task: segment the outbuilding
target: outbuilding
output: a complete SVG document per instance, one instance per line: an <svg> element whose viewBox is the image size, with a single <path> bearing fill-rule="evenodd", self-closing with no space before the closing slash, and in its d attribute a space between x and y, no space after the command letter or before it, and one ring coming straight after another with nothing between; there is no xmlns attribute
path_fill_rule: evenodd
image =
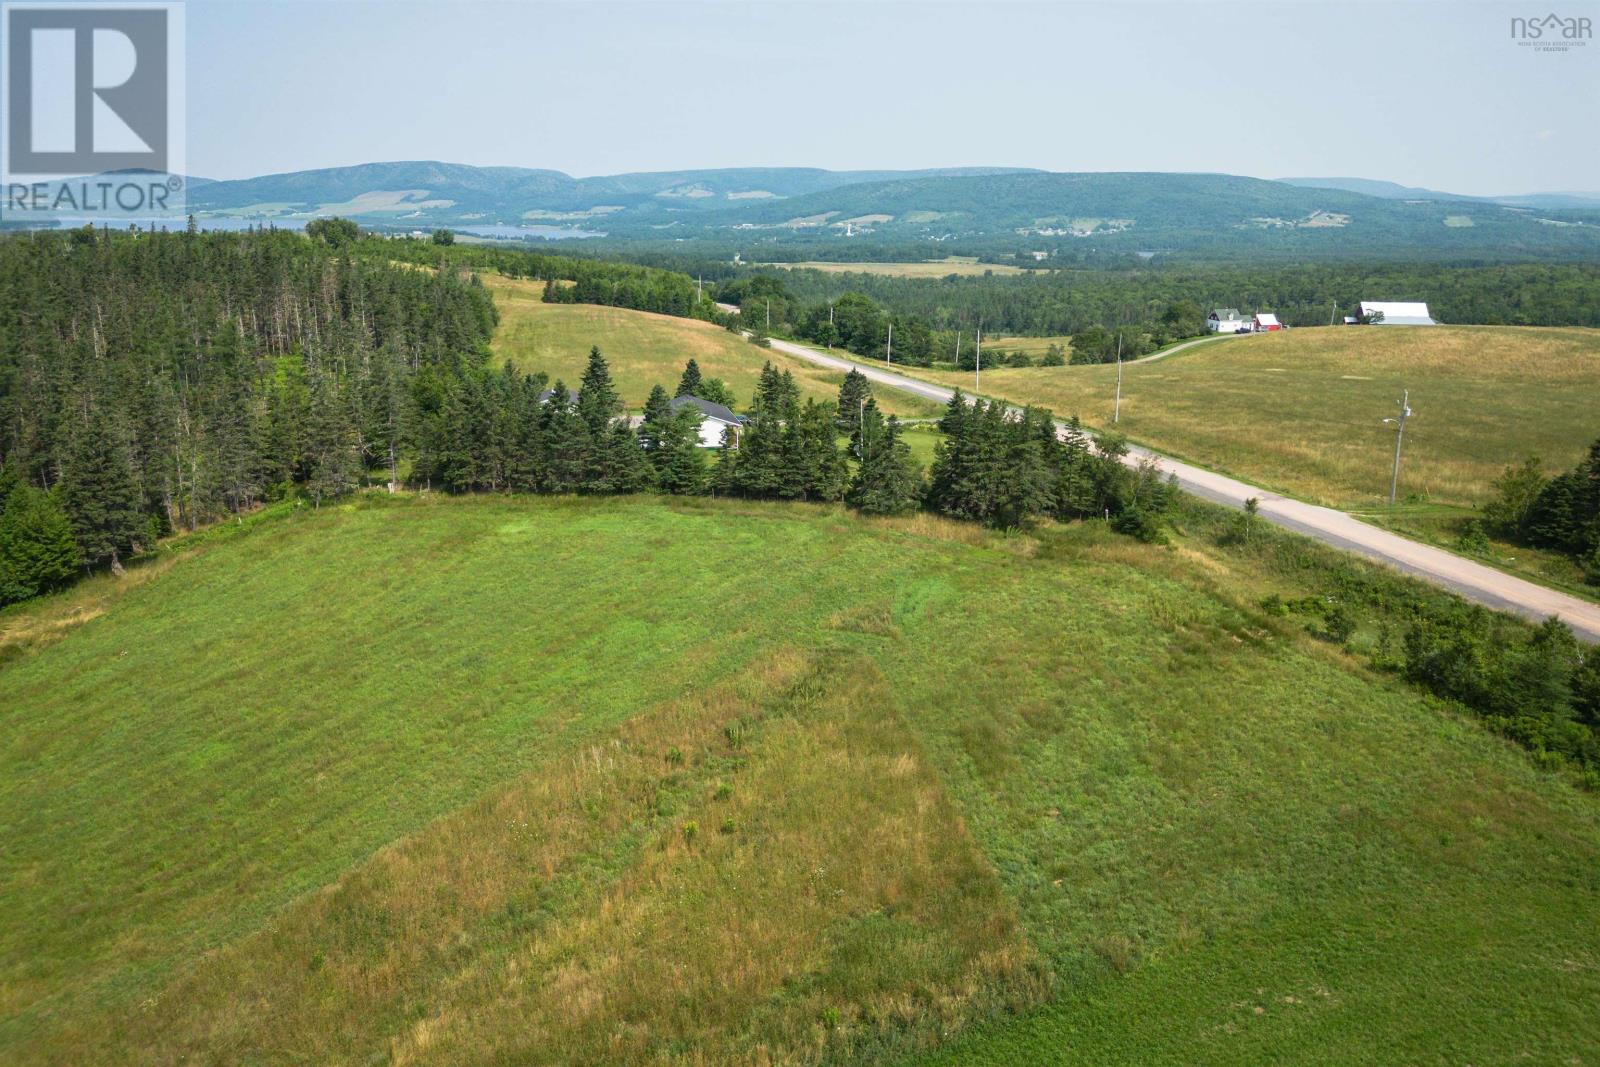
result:
<svg viewBox="0 0 1600 1067"><path fill-rule="evenodd" d="M1257 312L1254 316L1252 322L1252 329L1256 332L1264 332L1277 331L1283 328L1274 313Z"/></svg>
<svg viewBox="0 0 1600 1067"><path fill-rule="evenodd" d="M1405 302L1361 301L1359 319L1364 324L1391 325L1436 325L1425 302Z"/></svg>
<svg viewBox="0 0 1600 1067"><path fill-rule="evenodd" d="M722 446L726 433L731 429L734 433L735 448L738 442L738 432L746 420L723 405L690 395L674 397L668 404L674 412L690 406L700 414L699 441L701 447L716 448Z"/></svg>

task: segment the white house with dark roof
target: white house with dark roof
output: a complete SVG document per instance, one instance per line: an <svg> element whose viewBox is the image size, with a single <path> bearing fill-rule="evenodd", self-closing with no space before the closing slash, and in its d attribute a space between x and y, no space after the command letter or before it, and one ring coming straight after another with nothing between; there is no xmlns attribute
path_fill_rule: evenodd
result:
<svg viewBox="0 0 1600 1067"><path fill-rule="evenodd" d="M1359 319L1363 323L1382 325L1437 325L1425 302L1405 302L1361 301ZM1373 317L1375 313L1380 316L1375 322Z"/></svg>
<svg viewBox="0 0 1600 1067"><path fill-rule="evenodd" d="M737 447L738 432L746 420L736 415L725 406L690 395L674 397L668 404L674 412L690 406L700 414L699 438L700 446L707 448L719 448L723 443L725 434L731 429L735 435L735 447Z"/></svg>
<svg viewBox="0 0 1600 1067"><path fill-rule="evenodd" d="M1216 308L1207 316L1207 326L1212 332L1225 333L1236 333L1251 330L1251 320L1244 318L1236 308Z"/></svg>

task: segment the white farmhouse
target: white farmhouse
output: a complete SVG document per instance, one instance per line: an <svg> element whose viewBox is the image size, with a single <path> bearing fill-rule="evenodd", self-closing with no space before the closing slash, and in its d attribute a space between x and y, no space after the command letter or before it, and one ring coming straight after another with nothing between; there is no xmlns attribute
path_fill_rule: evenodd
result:
<svg viewBox="0 0 1600 1067"><path fill-rule="evenodd" d="M723 443L725 434L731 430L734 434L735 448L737 443L738 432L746 420L724 406L693 396L687 395L673 398L668 404L675 413L688 405L700 413L699 440L700 446L706 448L719 448Z"/></svg>
<svg viewBox="0 0 1600 1067"><path fill-rule="evenodd" d="M1252 327L1252 321L1242 316L1238 310L1233 308L1216 308L1208 315L1207 324L1209 331L1221 333L1236 333L1249 331Z"/></svg>
<svg viewBox="0 0 1600 1067"><path fill-rule="evenodd" d="M1395 302L1361 301L1359 317L1360 322L1383 325L1436 325L1425 302ZM1379 315L1377 322L1373 323L1373 317L1375 313Z"/></svg>

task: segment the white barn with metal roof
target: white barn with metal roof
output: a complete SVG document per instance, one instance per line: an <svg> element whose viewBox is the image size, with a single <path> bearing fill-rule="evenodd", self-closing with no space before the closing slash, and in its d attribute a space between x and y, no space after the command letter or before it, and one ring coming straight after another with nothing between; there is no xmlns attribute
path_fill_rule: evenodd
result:
<svg viewBox="0 0 1600 1067"><path fill-rule="evenodd" d="M1361 301L1359 318L1361 322L1383 325L1436 325L1425 302L1399 302ZM1382 316L1376 323L1372 322L1374 312Z"/></svg>

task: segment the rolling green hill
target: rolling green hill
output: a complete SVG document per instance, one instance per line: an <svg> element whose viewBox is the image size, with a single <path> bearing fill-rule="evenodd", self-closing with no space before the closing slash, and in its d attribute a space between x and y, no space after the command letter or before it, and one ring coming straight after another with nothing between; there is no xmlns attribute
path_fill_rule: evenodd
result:
<svg viewBox="0 0 1600 1067"><path fill-rule="evenodd" d="M497 359L508 360L526 372L542 372L575 388L583 373L591 347L598 346L606 356L624 403L630 410L641 411L652 387L659 384L672 393L688 359L694 359L707 378L719 378L734 392L737 411L750 404L763 364L769 362L793 375L804 396L823 401L836 401L843 375L773 350L762 349L726 330L700 320L590 304L546 304L541 301L542 283L488 274L484 282L492 293L501 318L491 347ZM878 400L884 413L908 417L937 417L941 407L931 402L886 390Z"/></svg>
<svg viewBox="0 0 1600 1067"><path fill-rule="evenodd" d="M1195 542L1178 551L1127 542L1092 524L1006 536L934 520L866 521L836 509L723 500L378 497L258 524L177 558L139 582L90 585L0 617L21 642L0 667L0 916L0 1060L11 1063L813 1062L834 1056L886 1062L952 1044L949 1062L1579 1061L1600 1055L1600 975L1592 935L1600 910L1600 809L1510 745L1254 608L1260 578Z"/></svg>

